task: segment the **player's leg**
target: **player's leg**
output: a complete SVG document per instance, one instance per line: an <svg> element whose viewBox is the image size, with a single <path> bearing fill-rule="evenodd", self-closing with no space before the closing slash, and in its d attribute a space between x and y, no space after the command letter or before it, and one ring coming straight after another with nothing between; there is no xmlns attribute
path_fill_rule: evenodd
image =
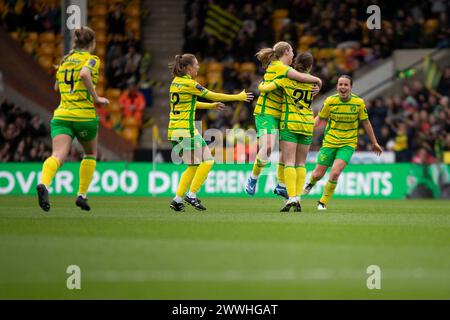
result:
<svg viewBox="0 0 450 320"><path fill-rule="evenodd" d="M354 148L348 146L344 146L336 149L336 153L334 162L331 170L329 179L325 186L321 199L319 200L318 209L321 210L326 210L326 206L327 206L330 200L333 195L337 185L338 179L348 162L349 163L353 153L354 152Z"/></svg>
<svg viewBox="0 0 450 320"><path fill-rule="evenodd" d="M295 167L296 165L296 196L298 204L296 211L301 211L301 196L306 177L306 160L309 150L312 139L309 136L299 135L299 140L297 145Z"/></svg>
<svg viewBox="0 0 450 320"><path fill-rule="evenodd" d="M326 184L322 195L319 201L318 205L318 209L321 210L326 210L326 206L327 206L330 200L333 195L336 188L338 179L341 173L345 167L346 166L346 162L340 159L336 159L331 169L330 175L329 179Z"/></svg>
<svg viewBox="0 0 450 320"><path fill-rule="evenodd" d="M79 183L77 197L75 202L76 206L80 207L82 210L89 211L90 207L88 203L87 196L89 186L93 178L96 166L97 151L98 145L98 120L91 121L74 123L74 128L75 134L80 144L83 146L84 156L80 163L79 174Z"/></svg>
<svg viewBox="0 0 450 320"><path fill-rule="evenodd" d="M254 195L256 190L257 180L260 174L264 167L268 164L270 156L276 142L279 120L271 116L266 116L256 115L255 120L257 131L257 136L259 140L259 149L253 166L252 173L248 180L245 188L246 192L250 195Z"/></svg>
<svg viewBox="0 0 450 320"><path fill-rule="evenodd" d="M309 181L306 185L303 191L303 195L309 194L311 190L315 185L325 174L328 168L333 164L336 154L336 148L332 148L322 147L319 151L316 162L316 166L310 177Z"/></svg>
<svg viewBox="0 0 450 320"><path fill-rule="evenodd" d="M38 200L39 206L45 211L50 211L50 206L48 194L48 189L57 171L63 164L70 150L73 138L73 134L70 123L71 122L52 119L51 124L52 150L52 155L44 161L40 181L37 187Z"/></svg>
<svg viewBox="0 0 450 320"><path fill-rule="evenodd" d="M273 191L274 194L281 196L287 199L288 197L285 181L284 170L285 166L284 161L283 154L284 153L280 152L279 157L279 161L277 167L277 185Z"/></svg>
<svg viewBox="0 0 450 320"><path fill-rule="evenodd" d="M196 209L202 211L207 209L201 204L201 201L197 198L197 193L200 189L203 184L206 180L208 175L214 164L214 159L209 148L203 138L199 136L201 140L200 142L202 147L195 150L194 154L196 163L200 163L199 164L194 176L188 193L185 197L184 200L191 205Z"/></svg>
<svg viewBox="0 0 450 320"><path fill-rule="evenodd" d="M284 167L284 175L286 184L286 188L288 199L285 205L281 210L281 212L288 212L291 207L297 207L296 188L296 167L295 169L296 156L297 142L295 134L285 130L280 131L280 144L281 152L283 156L285 164Z"/></svg>
<svg viewBox="0 0 450 320"><path fill-rule="evenodd" d="M170 208L176 211L185 211L185 207L183 202L183 198L187 192L191 184L195 174L199 165L199 161L196 161L195 152L195 143L194 139L190 138L180 138L176 141L172 141L173 147L173 151L179 155L181 155L182 160L187 166L186 170L182 174L178 184L176 193L170 204Z"/></svg>

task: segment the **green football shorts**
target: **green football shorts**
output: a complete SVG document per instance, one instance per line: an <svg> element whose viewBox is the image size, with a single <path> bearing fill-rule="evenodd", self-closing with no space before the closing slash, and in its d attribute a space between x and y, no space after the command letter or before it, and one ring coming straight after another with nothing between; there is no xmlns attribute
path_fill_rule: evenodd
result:
<svg viewBox="0 0 450 320"><path fill-rule="evenodd" d="M99 124L98 118L88 121L71 121L56 119L52 119L50 124L51 132L51 137L54 138L55 136L63 134L68 135L73 139L75 136L79 141L88 142L94 140L97 136Z"/></svg>
<svg viewBox="0 0 450 320"><path fill-rule="evenodd" d="M344 161L348 164L355 150L353 147L348 146L345 146L336 148L323 147L321 148L317 156L317 164L319 164L325 166L332 166L335 159L340 159Z"/></svg>
<svg viewBox="0 0 450 320"><path fill-rule="evenodd" d="M257 132L257 137L259 138L265 134L276 134L278 130L279 126L280 120L272 116L268 115L255 115L255 121Z"/></svg>
<svg viewBox="0 0 450 320"><path fill-rule="evenodd" d="M171 140L172 145L175 150L178 154L183 151L190 151L205 147L207 145L205 141L201 135L198 134L193 137L182 137L174 138L174 140Z"/></svg>
<svg viewBox="0 0 450 320"><path fill-rule="evenodd" d="M280 140L283 141L297 143L295 144L310 145L312 142L312 136L308 136L301 134L292 132L288 130L284 129L285 130L280 130Z"/></svg>

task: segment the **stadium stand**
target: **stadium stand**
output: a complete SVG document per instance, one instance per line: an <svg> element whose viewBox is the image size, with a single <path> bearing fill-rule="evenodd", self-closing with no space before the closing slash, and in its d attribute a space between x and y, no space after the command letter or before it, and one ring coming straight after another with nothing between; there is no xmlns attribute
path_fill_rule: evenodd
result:
<svg viewBox="0 0 450 320"><path fill-rule="evenodd" d="M111 107L99 110L100 118L105 126L114 130L117 134L129 137L127 133L123 133L124 124L129 122L123 110L117 112L117 99L127 87L130 80L139 83L141 79L145 80L149 65L149 55L141 53L140 42L140 22L141 13L139 0L123 0L116 1L112 4L104 0L88 1L89 9L88 23L96 32L97 40L96 53L102 61L97 91L100 95L104 95L113 102ZM6 2L2 0L0 4L0 9L2 13L2 24L5 30L16 40L20 43L25 51L34 57L37 62L52 75L56 72L55 66L60 64L62 51L61 24L60 26L61 14L60 1L56 0ZM141 68L141 60L145 57L145 68ZM138 138L132 135L131 142L136 143ZM146 106L150 106L151 100L146 98ZM119 94L115 93L117 89L121 90Z"/></svg>
<svg viewBox="0 0 450 320"><path fill-rule="evenodd" d="M195 0L187 2L184 52L192 52L198 56L203 67L197 80L208 87L231 92L242 87L255 91L263 72L253 55L262 47L270 46L276 41L289 41L297 51L310 51L316 60L312 73L322 78L324 82L322 93L334 88L339 75L344 73L352 75L357 71L390 56L395 49L410 49L428 47L449 48L449 32L448 7L443 2L411 1L411 6L406 7L401 3L379 4L383 13L383 32L375 30L370 36L366 25L368 1L344 1L323 3L315 1L263 1L255 5L240 1L208 1ZM369 113L373 120L377 136L388 150L395 150L398 161L417 160L416 154L427 154L427 159L435 158L442 159L442 150L448 148L448 138L441 133L448 131L448 79L448 75L444 75L438 91L420 88L420 82L415 82L412 89L407 84L402 96L382 97L368 102ZM217 111L203 111L200 115L204 128L253 128L252 113L253 105L243 104L218 116ZM244 25L236 35L229 35L234 41L229 45L215 33L224 31L210 20L210 15L232 15ZM357 150L371 150L367 138L361 139ZM405 107L412 98L417 105L413 114ZM419 123L425 128L432 127L436 135L417 130ZM312 150L318 150L322 136L315 139ZM404 140L401 125L406 127L408 139ZM419 99L419 91L425 91L427 100ZM213 8L211 4L219 5L222 9ZM397 150L403 148L408 147L408 152ZM400 125L399 119L405 119ZM421 112L422 119L417 118Z"/></svg>
<svg viewBox="0 0 450 320"><path fill-rule="evenodd" d="M50 132L44 124L38 114L33 114L5 100L0 105L0 162L41 162L47 158L51 152ZM67 161L79 161L83 158L81 152L73 145ZM100 155L99 160L103 157Z"/></svg>

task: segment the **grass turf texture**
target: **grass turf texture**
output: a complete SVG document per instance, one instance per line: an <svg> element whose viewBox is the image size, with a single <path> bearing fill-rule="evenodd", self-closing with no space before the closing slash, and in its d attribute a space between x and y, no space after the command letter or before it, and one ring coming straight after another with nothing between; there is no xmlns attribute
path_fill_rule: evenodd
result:
<svg viewBox="0 0 450 320"><path fill-rule="evenodd" d="M17 197L1 196L0 201L0 298L66 298L225 299L450 299L450 213L448 201L333 200L327 212L316 212L316 200L304 198L302 214L277 212L283 203L277 199L253 199L203 198L208 211L201 213L188 206L186 213L175 213L168 208L169 198L123 197L91 197L92 212L83 212L74 206L74 197L52 196L52 210L48 213L41 212L35 197ZM369 276L365 271L369 265L381 266L381 290L369 290L365 284ZM78 265L81 269L81 290L68 290L66 268L70 265Z"/></svg>

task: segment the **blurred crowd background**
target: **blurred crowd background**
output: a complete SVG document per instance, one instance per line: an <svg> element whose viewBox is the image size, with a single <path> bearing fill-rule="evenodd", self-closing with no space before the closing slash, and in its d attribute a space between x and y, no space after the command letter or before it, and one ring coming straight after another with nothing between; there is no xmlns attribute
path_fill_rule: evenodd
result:
<svg viewBox="0 0 450 320"><path fill-rule="evenodd" d="M258 93L257 87L264 73L254 54L263 47L270 47L277 41L287 41L292 44L295 52L310 51L315 59L312 73L323 79L322 94L334 88L340 73L352 75L388 57L397 49L434 48L450 48L449 2L439 0L396 2L360 0L320 1L306 0L258 1L218 0L187 0L185 4L185 22L183 52L195 53L201 65L198 81L212 90L231 93L245 89ZM95 5L103 1L89 1L89 24L97 33L97 53L102 61L101 74L97 89L99 94L107 96L113 102L106 108L97 108L102 123L139 147L140 136L149 108L160 108L160 113L168 113L169 108L154 105L152 89L158 79L150 79L152 56L141 47L141 32L139 20L149 15L136 0L107 2L105 6ZM427 88L420 81L405 81L401 92L367 101L367 108L378 139L384 148L396 152L396 161L410 161L428 163L442 160L442 152L450 150L450 111L449 104L450 68L445 68L436 88ZM0 0L1 25L52 75L61 58L61 15L60 0L29 1ZM45 157L49 150L48 126L43 124L37 115L30 114L4 100L1 108L1 161L37 161ZM203 128L236 129L254 128L253 109L256 99L251 103L233 103L223 112L201 110L197 111L197 119L202 122ZM379 5L382 13L382 29L369 31L366 25L367 7L373 4ZM214 30L214 14L224 15L237 26L220 38ZM362 130L358 146L359 151L370 151L372 146ZM315 136L312 150L318 150L322 138L320 134ZM75 149L72 157L77 157Z"/></svg>

